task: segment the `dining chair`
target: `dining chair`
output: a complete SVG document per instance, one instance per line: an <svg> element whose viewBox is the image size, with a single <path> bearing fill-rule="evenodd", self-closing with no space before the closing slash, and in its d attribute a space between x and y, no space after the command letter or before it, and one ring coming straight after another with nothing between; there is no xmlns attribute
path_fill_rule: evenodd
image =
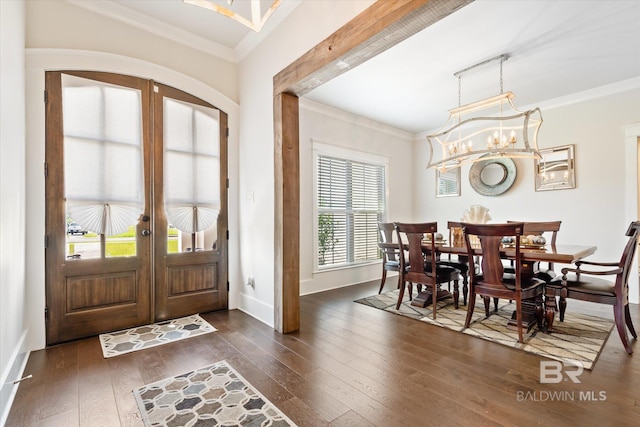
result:
<svg viewBox="0 0 640 427"><path fill-rule="evenodd" d="M632 270L637 272L632 262L636 250L638 235L640 231L640 220L630 223L626 233L629 238L619 261L615 262L599 262L583 260L575 261L576 268L561 268L561 275L547 284L547 301L546 308L547 326L548 332L552 332L555 307L555 297L559 296L560 321L563 322L566 309L566 299L570 298L613 306L615 323L620 337L627 353L632 355L633 351L630 343L625 326L629 329L633 338L638 339L630 315L628 297L628 279ZM607 280L597 276L614 276L615 280ZM587 270L582 267L586 265L597 268ZM567 273L573 273L570 277Z"/></svg>
<svg viewBox="0 0 640 427"><path fill-rule="evenodd" d="M441 284L453 281L454 285L453 299L455 308L458 309L459 289L459 271L449 266L438 265L435 238L437 230L437 222L419 223L403 223L395 222L394 225L397 237L399 250L405 249L404 242L408 243L408 258L400 257L400 290L396 309L400 308L404 295L405 287L409 286L409 296L412 301L412 285L416 283L420 293L424 284L430 292L433 318L436 319L436 305L438 300L447 298L451 296L449 292L441 289ZM424 242L422 241L428 233L432 237Z"/></svg>
<svg viewBox="0 0 640 427"><path fill-rule="evenodd" d="M524 277L522 273L522 254L520 248L520 238L523 233L524 223L492 224L475 224L463 223L463 234L467 248L469 258L472 259L474 255L474 248L471 243L470 236L477 236L480 242L481 255L481 271L479 275L474 269L470 269L470 293L465 328L469 327L473 314L477 294L484 299L485 315L489 317L490 298L498 298L514 300L516 304L516 320L519 342L523 344L523 300L533 300L535 304L535 313L538 325L542 327L544 281L533 277ZM503 236L515 236L515 254L514 261L515 273L512 278L504 275L504 268L500 250Z"/></svg>
<svg viewBox="0 0 640 427"><path fill-rule="evenodd" d="M448 253L447 259L440 259L439 264L452 267L460 271L463 281L463 304L467 305L469 274L469 261L466 255L455 255L456 258L452 258L452 254ZM448 245L453 246L462 242L456 242L456 237L454 233L455 229L460 229L460 233L462 230L461 222L448 221L447 226L449 234Z"/></svg>
<svg viewBox="0 0 640 427"><path fill-rule="evenodd" d="M544 222L524 222L524 228L523 235L526 236L530 235L541 236L549 232L551 238L549 244L553 248L556 244L557 235L561 225L561 221L546 221ZM534 268L535 277L548 282L557 277L557 275L554 270L554 262L549 262L545 268L541 268L540 262L537 262ZM510 267L505 268L505 274L514 273L513 264L512 262ZM516 223L520 221L509 221L508 219L507 223Z"/></svg>
<svg viewBox="0 0 640 427"><path fill-rule="evenodd" d="M397 246L390 247L389 244L393 243L394 227L394 223L387 223L379 222L378 225L380 237L378 245L382 253L382 276L379 291L379 295L382 291L387 277L387 271L398 272L400 271L400 258L402 253ZM398 275L398 289L400 286L400 275Z"/></svg>

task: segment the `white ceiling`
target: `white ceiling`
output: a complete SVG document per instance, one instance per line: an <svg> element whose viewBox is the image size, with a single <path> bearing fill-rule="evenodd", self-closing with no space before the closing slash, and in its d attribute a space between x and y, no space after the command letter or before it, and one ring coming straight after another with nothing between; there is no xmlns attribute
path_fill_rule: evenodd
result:
<svg viewBox="0 0 640 427"><path fill-rule="evenodd" d="M65 0L75 5L109 17L150 32L233 62L239 61L259 43L300 4L302 0L283 0L259 33L227 17L204 8L185 3L181 0ZM215 4L227 8L251 21L250 0L235 0L231 6L225 0L209 0ZM275 0L259 0L264 14Z"/></svg>
<svg viewBox="0 0 640 427"><path fill-rule="evenodd" d="M583 0L478 0L396 46L305 95L309 99L414 133L436 129L448 118L447 110L458 105L458 82L453 73L501 54L509 54L509 59L503 64L504 90L516 93L515 104L521 108L578 92L613 84L636 87L640 84L640 0L587 1ZM299 4L300 0L284 0L259 35L231 19L178 0L119 0L93 1L67 0L84 7L91 2L93 10L175 39L189 40L190 46L211 51L235 60L243 57ZM496 62L464 74L462 78L462 104L499 94L499 66ZM250 17L247 0L235 0L233 7L245 7L245 16ZM227 8L227 0L214 0ZM264 9L272 0L262 0Z"/></svg>
<svg viewBox="0 0 640 427"><path fill-rule="evenodd" d="M533 1L477 0L453 14L385 52L312 91L308 98L415 133L440 128L448 118L448 110L458 105L458 80L452 75L456 72L502 54L508 54L510 58L503 64L504 90L515 92L514 104L520 108L570 94L634 78L640 78L640 1ZM499 61L463 74L461 104L466 104L500 93Z"/></svg>

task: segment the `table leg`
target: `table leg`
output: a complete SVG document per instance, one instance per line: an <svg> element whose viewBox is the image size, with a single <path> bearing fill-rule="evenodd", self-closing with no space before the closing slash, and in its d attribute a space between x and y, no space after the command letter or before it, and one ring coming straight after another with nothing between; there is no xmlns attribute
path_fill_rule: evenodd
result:
<svg viewBox="0 0 640 427"><path fill-rule="evenodd" d="M432 294L431 287L427 287L424 291L419 292L417 296L412 300L411 305L424 308L431 304L432 300ZM437 291L437 301L452 297L452 295L449 291L439 288ZM457 285L458 284L454 284L454 290Z"/></svg>
<svg viewBox="0 0 640 427"><path fill-rule="evenodd" d="M545 288L545 316L547 333L553 332L553 325L555 316L555 312L557 311L556 299L554 290L550 288Z"/></svg>
<svg viewBox="0 0 640 427"><path fill-rule="evenodd" d="M527 333L538 321L536 310L536 301L532 299L522 301L522 318L523 332ZM534 263L526 261L521 264L522 268L521 275L523 282L527 281L534 277L533 267ZM512 316L507 325L508 329L517 330L517 314L515 310L513 311Z"/></svg>
<svg viewBox="0 0 640 427"><path fill-rule="evenodd" d="M536 301L532 299L527 300L522 300L522 323L523 333L527 333L535 325L539 323L538 319L537 307L541 302L536 303ZM512 314L512 316L507 325L507 329L517 330L517 314L515 310Z"/></svg>

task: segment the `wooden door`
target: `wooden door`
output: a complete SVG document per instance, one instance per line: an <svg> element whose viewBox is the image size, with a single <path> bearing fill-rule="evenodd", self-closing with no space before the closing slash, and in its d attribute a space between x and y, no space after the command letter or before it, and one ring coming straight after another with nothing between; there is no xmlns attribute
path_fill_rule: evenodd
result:
<svg viewBox="0 0 640 427"><path fill-rule="evenodd" d="M155 117L154 142L155 234L156 319L161 320L183 316L191 313L218 310L227 307L227 159L227 115L202 100L174 88L155 83L154 112Z"/></svg>
<svg viewBox="0 0 640 427"><path fill-rule="evenodd" d="M46 267L46 297L47 345L191 314L227 308L227 256L226 115L196 98L145 79L100 72L67 71L46 73ZM183 224L169 224L165 206L163 173L178 177L194 171L183 169L188 162L178 161L166 168L164 157L197 159L199 153L165 151L162 137L166 123L161 109L153 114L154 105L162 104L161 92L180 94L179 99L207 110L205 120L198 119L199 129L171 128L183 145L191 134L218 129L210 141L217 148L204 150L204 156L214 152L217 163L215 183L223 182L215 189L215 237L211 238L211 228L186 235ZM189 242L216 242L206 249L191 251ZM175 194L183 194L170 183L167 188ZM211 222L211 215L204 218L201 211L200 222ZM192 178L211 177L211 173L203 173ZM212 188L210 183L197 189ZM195 209L200 197L190 206Z"/></svg>

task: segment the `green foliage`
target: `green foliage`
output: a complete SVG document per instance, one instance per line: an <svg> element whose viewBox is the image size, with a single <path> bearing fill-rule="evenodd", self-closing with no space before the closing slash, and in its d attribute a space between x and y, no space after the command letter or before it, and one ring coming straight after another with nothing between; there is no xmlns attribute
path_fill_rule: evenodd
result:
<svg viewBox="0 0 640 427"><path fill-rule="evenodd" d="M332 252L339 240L334 236L334 222L332 214L319 214L318 221L319 265L325 265L326 261L326 254Z"/></svg>
<svg viewBox="0 0 640 427"><path fill-rule="evenodd" d="M117 241L115 242L107 242L105 249L107 257L117 257L136 256L136 245L135 241Z"/></svg>

